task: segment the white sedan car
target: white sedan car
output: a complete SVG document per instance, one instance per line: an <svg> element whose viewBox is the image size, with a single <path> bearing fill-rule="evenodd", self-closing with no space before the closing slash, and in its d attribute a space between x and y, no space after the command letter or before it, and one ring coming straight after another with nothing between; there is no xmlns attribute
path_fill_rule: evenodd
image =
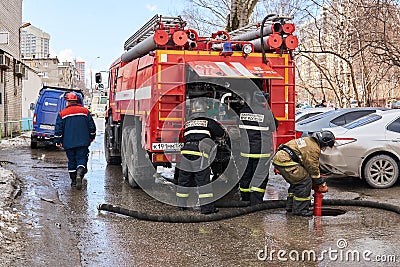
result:
<svg viewBox="0 0 400 267"><path fill-rule="evenodd" d="M332 131L336 138L335 146L322 152L320 159L322 173L326 173L328 177L350 177L348 176L363 178L372 188L387 188L392 186L398 179L399 173L400 151L400 110L396 110L378 111L346 125L332 128L326 129Z"/></svg>

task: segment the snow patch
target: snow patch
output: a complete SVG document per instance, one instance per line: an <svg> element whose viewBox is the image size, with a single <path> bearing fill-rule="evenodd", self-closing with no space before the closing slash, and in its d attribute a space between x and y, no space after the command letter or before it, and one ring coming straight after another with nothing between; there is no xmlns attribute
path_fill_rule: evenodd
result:
<svg viewBox="0 0 400 267"><path fill-rule="evenodd" d="M22 134L21 135L14 138L9 138L1 139L0 143L0 147L14 147L19 146L17 147L25 146L29 146L30 144L30 137L31 133L30 131Z"/></svg>

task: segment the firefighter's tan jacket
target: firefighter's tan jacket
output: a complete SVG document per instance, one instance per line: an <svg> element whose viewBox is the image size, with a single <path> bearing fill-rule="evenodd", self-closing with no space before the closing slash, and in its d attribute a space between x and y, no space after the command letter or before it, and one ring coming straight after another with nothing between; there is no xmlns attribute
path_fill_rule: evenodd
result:
<svg viewBox="0 0 400 267"><path fill-rule="evenodd" d="M319 159L321 152L320 146L314 138L310 137L305 137L303 138L295 139L288 142L285 145L289 147L300 159L300 164L292 160L288 153L282 150L278 150L275 155L273 159L273 164L279 171L284 178L290 183L295 184L304 181L308 176L314 179L320 178Z"/></svg>

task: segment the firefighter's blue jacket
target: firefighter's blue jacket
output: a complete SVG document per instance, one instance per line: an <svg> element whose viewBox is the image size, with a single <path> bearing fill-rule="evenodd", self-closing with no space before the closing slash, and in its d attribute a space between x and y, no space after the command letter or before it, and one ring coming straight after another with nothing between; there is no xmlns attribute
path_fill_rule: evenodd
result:
<svg viewBox="0 0 400 267"><path fill-rule="evenodd" d="M55 138L55 143L61 143L64 149L69 149L79 147L90 146L91 141L94 140L96 133L96 127L93 119L88 109L83 107L79 104L71 104L64 109L58 114L56 122L55 133L54 140Z"/></svg>

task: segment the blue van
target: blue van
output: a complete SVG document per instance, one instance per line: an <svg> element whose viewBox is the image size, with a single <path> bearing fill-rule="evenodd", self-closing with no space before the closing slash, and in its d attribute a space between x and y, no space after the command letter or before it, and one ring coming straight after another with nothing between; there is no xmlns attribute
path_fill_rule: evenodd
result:
<svg viewBox="0 0 400 267"><path fill-rule="evenodd" d="M38 144L49 145L54 145L54 136L56 120L58 113L66 107L66 101L64 97L66 93L71 92L75 92L83 105L83 100L84 94L79 90L70 89L55 87L45 86L39 91L39 95L34 112L33 119L33 128L31 134L31 148L37 148Z"/></svg>

